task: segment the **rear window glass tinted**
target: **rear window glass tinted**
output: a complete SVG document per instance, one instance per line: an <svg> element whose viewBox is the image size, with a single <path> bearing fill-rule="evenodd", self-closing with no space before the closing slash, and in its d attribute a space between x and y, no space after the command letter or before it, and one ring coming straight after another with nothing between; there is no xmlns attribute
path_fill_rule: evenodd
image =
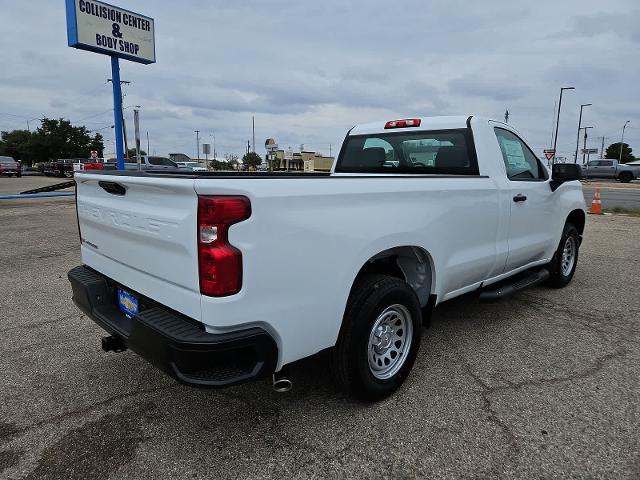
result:
<svg viewBox="0 0 640 480"><path fill-rule="evenodd" d="M351 173L392 173L415 174L445 174L478 175L478 166L470 130L466 129L451 130L399 132L352 136L347 137L336 165L336 172Z"/></svg>

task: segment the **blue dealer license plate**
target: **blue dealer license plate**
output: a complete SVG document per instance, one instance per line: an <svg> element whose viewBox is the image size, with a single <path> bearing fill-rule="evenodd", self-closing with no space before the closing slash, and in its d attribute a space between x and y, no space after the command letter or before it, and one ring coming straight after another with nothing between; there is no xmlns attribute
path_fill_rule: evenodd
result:
<svg viewBox="0 0 640 480"><path fill-rule="evenodd" d="M120 310L128 316L133 317L138 314L139 307L139 303L137 298L125 291L118 289L118 302Z"/></svg>

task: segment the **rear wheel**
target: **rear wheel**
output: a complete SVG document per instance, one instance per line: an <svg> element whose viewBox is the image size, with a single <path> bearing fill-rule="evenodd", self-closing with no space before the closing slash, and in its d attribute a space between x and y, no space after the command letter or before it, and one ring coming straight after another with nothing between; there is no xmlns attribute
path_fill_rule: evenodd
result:
<svg viewBox="0 0 640 480"><path fill-rule="evenodd" d="M621 183L629 183L633 179L633 175L629 172L623 172L619 175L619 179Z"/></svg>
<svg viewBox="0 0 640 480"><path fill-rule="evenodd" d="M567 285L572 279L574 275L578 260L580 238L576 228L572 223L567 223L564 228L558 248L552 260L548 265L551 275L547 283L554 288L561 288Z"/></svg>
<svg viewBox="0 0 640 480"><path fill-rule="evenodd" d="M403 382L411 370L419 348L421 332L421 313L419 301L413 289L405 282L396 278L382 275L368 275L358 280L350 295L340 335L332 354L332 368L335 379L341 389L365 401L375 401L386 397L395 391Z"/></svg>

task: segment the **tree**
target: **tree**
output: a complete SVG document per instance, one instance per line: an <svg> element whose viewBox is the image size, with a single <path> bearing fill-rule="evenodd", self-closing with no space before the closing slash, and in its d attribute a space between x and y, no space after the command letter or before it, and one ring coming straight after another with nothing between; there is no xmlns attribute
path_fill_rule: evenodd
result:
<svg viewBox="0 0 640 480"><path fill-rule="evenodd" d="M620 147L621 143L617 142L610 145L606 148L605 158L610 159L616 159L616 160L620 158ZM622 143L622 154L621 163L626 163L635 159L632 153L632 150L627 143Z"/></svg>
<svg viewBox="0 0 640 480"><path fill-rule="evenodd" d="M19 160L30 165L32 160L32 154L33 144L32 133L26 130L14 130L10 132L4 131L0 133L0 155L9 156L14 158L14 160Z"/></svg>
<svg viewBox="0 0 640 480"><path fill-rule="evenodd" d="M237 169L238 161L239 158L237 154L231 153L225 153L224 157L231 169Z"/></svg>
<svg viewBox="0 0 640 480"><path fill-rule="evenodd" d="M98 132L92 137L84 126L78 127L72 126L70 121L62 119L53 119L43 118L40 127L34 132L29 132L22 130L16 130L9 132L1 132L0 152L11 156L27 165L52 159L71 158L89 158L92 150L98 151L98 156L102 156L104 148L103 138Z"/></svg>
<svg viewBox="0 0 640 480"><path fill-rule="evenodd" d="M254 168L254 170L258 166L262 164L262 159L257 153L253 152L248 152L243 156L242 161L245 168Z"/></svg>
<svg viewBox="0 0 640 480"><path fill-rule="evenodd" d="M227 170L231 168L229 163L226 161L215 159L211 159L210 161L209 159L208 169L211 170Z"/></svg>

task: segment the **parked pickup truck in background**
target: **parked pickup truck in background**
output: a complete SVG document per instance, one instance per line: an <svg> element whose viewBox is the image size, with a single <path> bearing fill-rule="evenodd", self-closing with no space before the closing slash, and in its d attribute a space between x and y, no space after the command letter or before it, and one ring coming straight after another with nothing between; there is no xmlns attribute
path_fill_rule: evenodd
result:
<svg viewBox="0 0 640 480"><path fill-rule="evenodd" d="M180 168L178 164L167 157L158 156L140 155L140 170L176 170ZM134 171L139 169L138 163L135 157L124 158L125 170L130 170ZM106 162L104 164L102 170L116 170L116 158L111 158Z"/></svg>
<svg viewBox="0 0 640 480"><path fill-rule="evenodd" d="M60 159L56 160L50 161L41 165L42 172L47 176L64 177L71 178L74 174L74 164L78 162L86 161L86 159Z"/></svg>
<svg viewBox="0 0 640 480"><path fill-rule="evenodd" d="M582 169L583 177L588 178L614 178L624 183L627 183L640 177L640 165L619 164L617 160L609 159L590 160Z"/></svg>
<svg viewBox="0 0 640 480"><path fill-rule="evenodd" d="M358 125L349 131L331 173L293 174L289 173L139 172L80 173L76 174L78 220L83 264L69 271L74 303L109 334L102 342L106 352L130 348L179 381L193 386L222 387L273 374L275 388L287 387L288 368L293 362L328 349L333 373L341 388L368 402L390 395L406 379L418 353L422 325L427 323L434 305L475 290L486 300L495 300L543 280L555 288L567 285L574 275L585 222L585 205L576 164L554 164L551 176L513 126L475 116L407 119Z"/></svg>
<svg viewBox="0 0 640 480"><path fill-rule="evenodd" d="M4 156L0 156L0 176L4 175L11 176L22 177L22 167L20 162L15 161L12 157Z"/></svg>

